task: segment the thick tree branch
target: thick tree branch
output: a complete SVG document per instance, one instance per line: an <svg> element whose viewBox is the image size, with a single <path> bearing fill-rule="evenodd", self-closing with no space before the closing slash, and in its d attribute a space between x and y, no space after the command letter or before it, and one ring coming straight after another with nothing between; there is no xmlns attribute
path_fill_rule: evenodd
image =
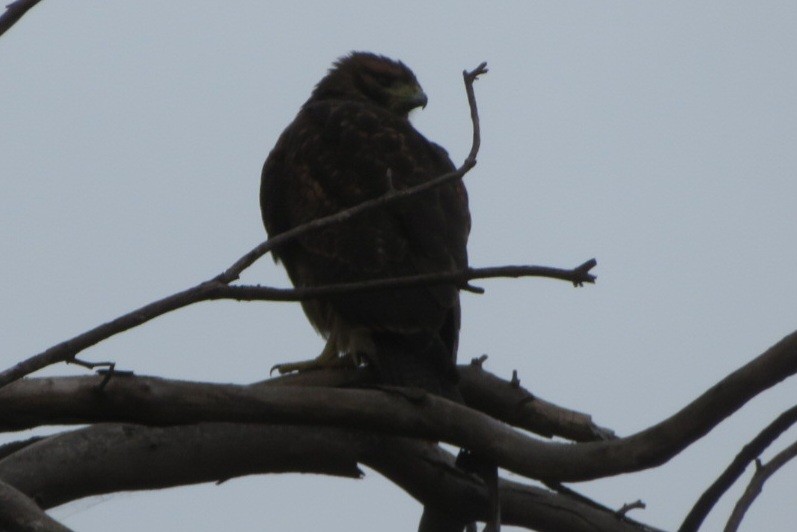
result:
<svg viewBox="0 0 797 532"><path fill-rule="evenodd" d="M727 468L701 496L688 514L678 532L697 532L705 518L720 498L735 482L743 473L749 464L758 458L763 451L784 432L797 422L797 405L784 412L746 445Z"/></svg>
<svg viewBox="0 0 797 532"><path fill-rule="evenodd" d="M25 440L14 441L0 445L0 461L7 456L14 453L27 446L42 440L45 437L39 436L35 436L37 437L32 437Z"/></svg>
<svg viewBox="0 0 797 532"><path fill-rule="evenodd" d="M556 436L579 442L607 440L615 438L614 432L610 429L595 424L589 415L562 407L535 396L525 388L500 378L484 369L480 360L476 359L469 364L458 366L460 378L459 388L465 399L467 405L505 423L548 437Z"/></svg>
<svg viewBox="0 0 797 532"><path fill-rule="evenodd" d="M25 15L27 11L39 3L40 0L16 0L6 6L6 10L0 17L0 37Z"/></svg>
<svg viewBox="0 0 797 532"><path fill-rule="evenodd" d="M483 369L484 357L472 360L470 364L457 365L460 378L459 388L467 405L498 420L546 437L557 436L574 441L591 441L612 439L616 437L612 430L595 424L589 415L556 405L532 394L523 387L499 377ZM306 386L344 388L374 386L378 384L370 371L366 368L352 369L328 369L285 375L256 383L250 386Z"/></svg>
<svg viewBox="0 0 797 532"><path fill-rule="evenodd" d="M362 463L380 472L422 503L443 508L472 519L482 519L487 509L486 493L480 481L455 467L453 457L433 444L396 437L377 436L356 430L314 427L203 423L196 425L159 428L134 425L103 424L62 434L26 448L0 462L0 477L21 491L38 499L46 508L91 495L122 490L149 489L221 480L252 473L302 472L354 477L362 475L356 464ZM541 489L503 480L500 487L504 523L545 531L598 531L627 532L653 529L625 519L612 512Z"/></svg>
<svg viewBox="0 0 797 532"><path fill-rule="evenodd" d="M594 424L588 415L558 406L532 395L526 390L483 370L480 365L472 364L458 366L461 377L460 388L467 405L505 423L549 437L558 436L576 441L590 441L614 438L612 431ZM0 430L18 430L59 422L51 417L58 414L51 407L65 396L92 395L102 398L102 393L97 390L97 378L93 376L81 377L62 377L38 379L26 379L0 393L0 405L9 405L5 416L0 416ZM329 369L282 376L246 386L231 386L232 390L243 391L265 387L278 388L282 387L353 388L372 387L378 384L369 368L352 369ZM10 401L20 403L30 400L40 404L35 410L47 412L47 419L35 419L35 415L30 415L14 411L11 403L4 403L2 397L6 394L16 395L23 394ZM138 386L144 387L155 397L164 394L158 389L171 386L182 386L183 382L137 376L135 380ZM4 445L0 448L0 458L14 450L14 446L22 443L11 445L7 453ZM48 399L53 390L61 390L56 396ZM132 378L119 376L113 379L127 379Z"/></svg>
<svg viewBox="0 0 797 532"><path fill-rule="evenodd" d="M49 517L32 499L9 484L0 480L0 530L18 532L70 532L70 530Z"/></svg>
<svg viewBox="0 0 797 532"><path fill-rule="evenodd" d="M563 482L587 480L650 468L665 462L705 434L757 394L797 372L797 336L795 332L743 367L731 374L669 419L634 435L609 441L566 444L541 441L523 434L483 414L441 398L425 394L395 393L391 391L280 387L247 388L220 384L168 383L154 379L113 378L103 392L86 385L86 379L50 379L51 389L46 393L28 381L18 382L0 392L0 424L8 427L29 420L48 420L52 423L86 423L100 421L125 421L164 425L205 421L222 421L309 424L344 427L443 441L470 449L494 460L501 467L530 478Z"/></svg>
<svg viewBox="0 0 797 532"><path fill-rule="evenodd" d="M747 488L735 506L725 528L725 532L736 532L741 524L745 514L758 496L762 492L764 483L783 466L797 456L797 442L794 442L775 456L773 459L766 464L758 466Z"/></svg>

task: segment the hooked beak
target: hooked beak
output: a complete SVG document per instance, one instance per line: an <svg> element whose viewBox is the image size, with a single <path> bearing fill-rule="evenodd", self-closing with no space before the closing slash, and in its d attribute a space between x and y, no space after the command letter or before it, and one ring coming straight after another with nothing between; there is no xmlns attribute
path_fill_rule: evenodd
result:
<svg viewBox="0 0 797 532"><path fill-rule="evenodd" d="M408 105L412 105L411 109L418 107L425 108L428 103L428 98L424 91L418 88L417 92L408 100Z"/></svg>
<svg viewBox="0 0 797 532"><path fill-rule="evenodd" d="M412 86L406 85L393 92L393 103L392 107L394 111L402 114L406 114L417 107L425 108L428 102L428 97L418 85Z"/></svg>

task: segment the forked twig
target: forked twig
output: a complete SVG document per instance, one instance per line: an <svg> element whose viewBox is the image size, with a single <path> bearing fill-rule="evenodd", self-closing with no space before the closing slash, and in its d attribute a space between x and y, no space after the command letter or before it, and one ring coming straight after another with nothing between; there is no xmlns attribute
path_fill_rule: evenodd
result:
<svg viewBox="0 0 797 532"><path fill-rule="evenodd" d="M747 488L735 506L725 528L725 532L736 532L738 529L745 514L762 491L764 482L783 466L797 456L797 442L794 442L775 456L771 461L763 465L757 462L757 469Z"/></svg>

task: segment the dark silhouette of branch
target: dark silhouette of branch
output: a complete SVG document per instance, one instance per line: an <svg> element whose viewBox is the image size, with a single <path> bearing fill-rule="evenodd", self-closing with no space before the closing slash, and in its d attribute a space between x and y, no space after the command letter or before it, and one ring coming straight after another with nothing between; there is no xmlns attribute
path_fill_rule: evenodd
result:
<svg viewBox="0 0 797 532"><path fill-rule="evenodd" d="M595 424L590 415L561 407L534 395L521 386L500 378L482 368L483 359L474 359L470 364L457 366L460 377L459 387L467 405L505 423L548 437L558 436L572 441L581 442L607 440L617 438L612 430Z"/></svg>
<svg viewBox="0 0 797 532"><path fill-rule="evenodd" d="M637 500L633 502L623 504L621 508L616 511L618 515L624 516L630 511L636 509L644 509L647 507L645 502L641 500Z"/></svg>
<svg viewBox="0 0 797 532"><path fill-rule="evenodd" d="M365 211L381 207L387 204L462 177L475 165L480 139L478 113L472 85L479 75L486 72L485 63L470 72L465 72L464 79L470 107L473 126L473 142L469 155L458 169L417 186L398 191L394 191L356 206L296 227L262 243L246 254L225 271L212 279L144 306L54 346L20 362L0 373L0 388L49 365L72 360L83 350L119 333L123 332L169 312L202 301L221 298L224 291L246 290L246 287L231 287L227 285L237 279L241 272L277 245L330 224L339 223ZM594 265L594 261L589 261L566 276L561 270L550 269L550 273L557 278L566 278L576 284L595 280L588 272ZM445 273L441 276L451 275L467 277L467 273ZM488 272L488 276L503 275L496 272ZM538 270L531 275L542 275ZM383 282L408 282L403 280ZM509 276L518 275L510 271Z"/></svg>
<svg viewBox="0 0 797 532"><path fill-rule="evenodd" d="M479 118L477 104L473 87L473 83L477 80L479 76L488 73L487 62L483 62L471 71L463 70L462 73L469 105L471 120L474 126L472 129L472 142L470 151L466 159L466 164L469 160L474 166L476 163L476 159L480 146L480 135Z"/></svg>
<svg viewBox="0 0 797 532"><path fill-rule="evenodd" d="M287 289L256 286L230 286L215 280L208 281L149 304L52 347L41 353L22 361L0 374L0 387L51 364L73 360L79 352L112 336L130 329L169 312L198 302L219 299L279 301L300 301L323 296L434 284L455 283L463 285L469 280L505 277L544 277L569 281L578 286L584 283L593 283L596 277L588 272L596 265L596 260L592 259L570 270L538 266L506 266L482 268L472 268L459 272L448 272L325 286ZM283 237L284 233L274 238Z"/></svg>
<svg viewBox="0 0 797 532"><path fill-rule="evenodd" d="M610 429L595 424L590 415L559 406L532 394L527 390L493 374L483 368L485 356L457 366L460 378L459 387L467 406L513 426L547 437L558 436L568 440L581 442L614 439L614 432ZM367 367L354 369L326 369L285 375L259 382L249 386L305 386L338 388L373 387L379 384Z"/></svg>
<svg viewBox="0 0 797 532"><path fill-rule="evenodd" d="M27 11L39 3L40 0L16 0L6 6L6 10L0 17L0 37L25 15Z"/></svg>
<svg viewBox="0 0 797 532"><path fill-rule="evenodd" d="M429 394L403 392L399 389L364 390L297 387L245 387L206 383L176 382L115 376L101 392L96 389L101 377L50 379L50 388L45 391L32 380L17 382L0 392L0 424L7 427L22 426L27 422L62 424L119 421L162 425L196 423L206 421L278 423L333 426L442 441L470 449L492 459L501 467L529 478L561 482L588 480L646 469L664 463L705 434L757 394L797 372L797 335L795 331L762 355L728 376L670 418L634 435L609 441L594 441L575 445L543 441L526 435L484 414Z"/></svg>
<svg viewBox="0 0 797 532"><path fill-rule="evenodd" d="M389 193L333 215L318 219L285 232L261 244L245 255L224 272L212 279L144 306L88 331L51 347L43 352L21 361L0 374L0 388L49 365L72 360L81 351L106 339L174 310L202 301L226 298L243 299L248 290L270 291L270 297L258 297L262 299L278 300L277 293L284 300L299 300L303 298L316 297L328 289L332 294L344 291L339 287L317 287L317 293L297 291L227 286L231 282L236 280L242 271L276 246L306 233L334 223L339 223L365 211L373 209L462 177L475 165L479 142L479 121L473 89L473 83L479 75L487 71L482 64L473 71L465 73L465 86L468 96L473 124L473 143L469 155L458 169L415 187ZM376 281L388 287L393 283L421 284L431 282L449 282L456 279L478 279L480 274L486 277L530 275L541 275L568 280L576 284L595 281L589 271L596 263L592 260L572 270L559 270L554 268L526 267L488 268L475 275L472 270L466 272L439 274L437 279L409 279ZM359 285L346 287L345 291L377 289L367 283L356 283Z"/></svg>
<svg viewBox="0 0 797 532"><path fill-rule="evenodd" d="M725 528L725 532L736 532L747 511L761 492L762 492L764 483L776 472L784 465L797 456L797 443L796 441L780 452L771 460L766 464L762 465L758 463L754 475L745 491L735 506Z"/></svg>
<svg viewBox="0 0 797 532"><path fill-rule="evenodd" d="M68 528L60 524L51 518L38 506L34 500L11 485L0 479L0 530L19 532L71 532Z"/></svg>
<svg viewBox="0 0 797 532"><path fill-rule="evenodd" d="M591 441L607 439L614 436L611 430L595 425L588 415L558 406L532 395L522 387L517 387L472 363L458 366L461 392L468 406L514 426L549 437L558 436L575 441ZM282 376L246 386L230 386L235 390L256 390L263 387L278 389L285 387L347 388L358 387L372 387L378 384L368 368L352 369L329 369ZM97 376L61 377L24 380L0 393L0 405L25 402L28 397L42 402L41 409L48 410L48 404L58 398L47 399L47 395L53 390L63 390L59 394L79 395L92 394L101 398ZM53 422L51 418L38 420L34 413L18 415L9 409L4 419L0 416L0 430L16 430L35 427ZM165 386L181 386L182 382L139 376L129 383L137 387L146 389L153 395L160 395L159 389ZM15 451L16 447L36 442L35 438L27 442L20 442L0 447L0 458ZM5 404L2 397L16 397ZM112 379L130 379L116 376Z"/></svg>
<svg viewBox="0 0 797 532"><path fill-rule="evenodd" d="M758 458L763 451L784 432L797 422L797 405L784 412L747 444L724 471L701 496L688 514L678 532L694 532L698 530L705 518L720 498L735 482L743 473L749 464Z"/></svg>
<svg viewBox="0 0 797 532"><path fill-rule="evenodd" d="M42 440L45 437L37 436L36 437L32 437L25 440L14 441L0 445L0 461L7 456L14 453L23 448L27 446Z"/></svg>
<svg viewBox="0 0 797 532"><path fill-rule="evenodd" d="M472 519L483 519L487 511L486 491L479 479L454 466L454 457L432 443L338 428L212 423L182 426L156 427L122 424L102 424L61 434L24 449L0 462L0 476L24 493L36 493L43 508L47 508L86 496L122 490L139 490L223 480L244 474L286 472L316 473L356 478L362 475L358 463L365 464L391 480L424 504L446 509ZM501 480L500 495L504 523L540 530L628 532L651 531L650 527L622 518L611 511L542 489Z"/></svg>
<svg viewBox="0 0 797 532"><path fill-rule="evenodd" d="M241 301L300 301L328 296L381 290L389 288L403 288L426 285L447 284L452 283L463 286L470 280L496 278L542 277L569 281L576 285L595 282L595 276L588 273L597 263L594 258L573 269L563 269L529 265L471 268L461 271L445 272L410 276L398 278L390 278L322 286L285 289L260 286L239 286L219 285L209 299L233 299Z"/></svg>

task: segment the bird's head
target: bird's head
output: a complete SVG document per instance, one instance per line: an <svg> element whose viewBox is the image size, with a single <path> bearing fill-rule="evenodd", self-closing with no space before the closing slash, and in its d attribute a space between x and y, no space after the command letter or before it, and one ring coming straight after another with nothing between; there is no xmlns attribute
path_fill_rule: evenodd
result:
<svg viewBox="0 0 797 532"><path fill-rule="evenodd" d="M418 107L425 107L428 100L412 71L401 62L367 52L353 52L336 61L326 76L319 82L314 91L311 100L332 99L366 101L387 109L398 115L406 117L410 111Z"/></svg>

